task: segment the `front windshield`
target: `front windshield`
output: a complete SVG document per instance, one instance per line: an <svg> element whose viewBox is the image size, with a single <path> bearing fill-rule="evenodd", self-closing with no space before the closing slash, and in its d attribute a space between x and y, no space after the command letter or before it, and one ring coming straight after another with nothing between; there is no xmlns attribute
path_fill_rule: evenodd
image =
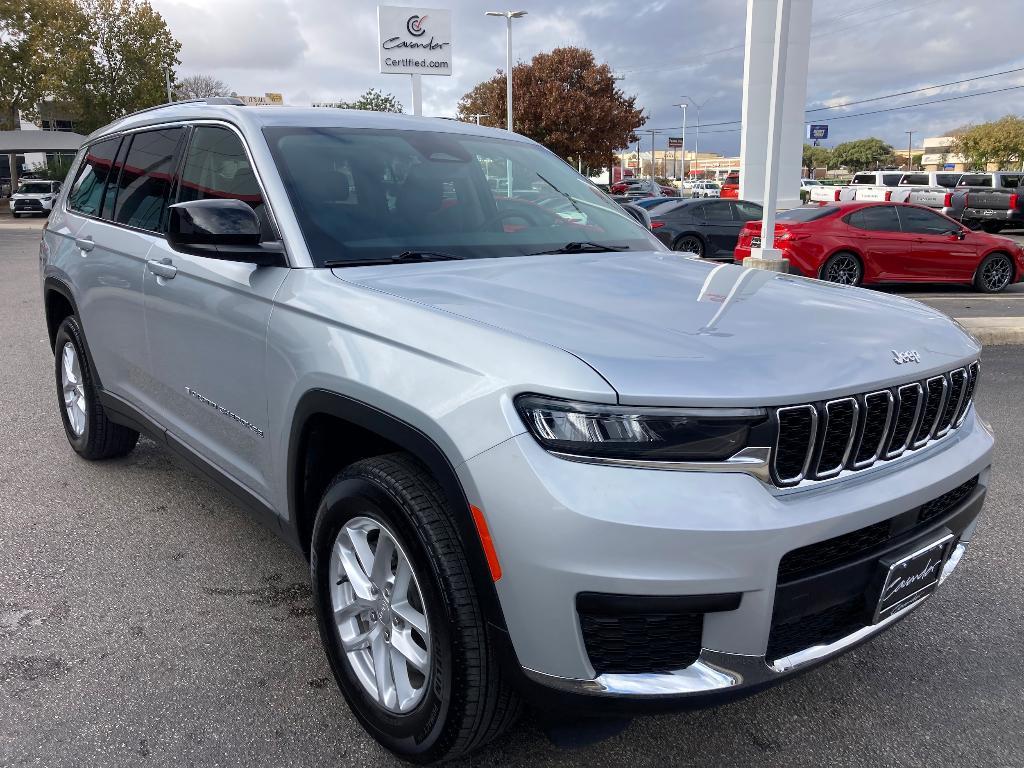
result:
<svg viewBox="0 0 1024 768"><path fill-rule="evenodd" d="M52 187L50 182L26 181L19 185L17 192L21 194L47 194L51 192Z"/></svg>
<svg viewBox="0 0 1024 768"><path fill-rule="evenodd" d="M456 133L374 129L267 127L264 131L315 264L384 260L410 251L470 258L517 256L556 250L572 243L632 250L664 250L663 246L612 200L550 152L521 141Z"/></svg>

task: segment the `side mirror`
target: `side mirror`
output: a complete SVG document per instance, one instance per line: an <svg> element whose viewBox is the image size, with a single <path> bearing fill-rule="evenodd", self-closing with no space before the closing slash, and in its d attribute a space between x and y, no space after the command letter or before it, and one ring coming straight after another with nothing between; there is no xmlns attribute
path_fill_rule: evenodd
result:
<svg viewBox="0 0 1024 768"><path fill-rule="evenodd" d="M948 234L957 240L965 240L966 234L964 230L959 228L955 230L951 230Z"/></svg>
<svg viewBox="0 0 1024 768"><path fill-rule="evenodd" d="M278 242L261 243L261 229L259 220L254 210L240 199L205 199L178 203L170 206L167 239L172 248L187 253L213 258L255 264L261 266L283 266L285 262L282 243Z"/></svg>

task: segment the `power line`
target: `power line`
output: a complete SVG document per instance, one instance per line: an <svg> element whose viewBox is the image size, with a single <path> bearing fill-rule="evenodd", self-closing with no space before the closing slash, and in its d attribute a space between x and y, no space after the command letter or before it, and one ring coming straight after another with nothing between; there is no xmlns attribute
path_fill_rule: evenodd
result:
<svg viewBox="0 0 1024 768"><path fill-rule="evenodd" d="M970 98L978 96L995 94L1024 88L1024 84L985 91L981 91L922 102L910 105L905 105L894 107L826 118L826 120L831 121L884 113L915 108L928 105Z"/></svg>
<svg viewBox="0 0 1024 768"><path fill-rule="evenodd" d="M821 107L806 109L805 112L814 112L833 109L837 109L896 97L975 81L1003 75L1016 73L1024 71L1024 67L1008 70L959 80L880 96Z"/></svg>
<svg viewBox="0 0 1024 768"><path fill-rule="evenodd" d="M834 105L805 109L805 113L810 113L843 108L854 105L868 103L926 91L1020 72L1024 72L1024 67L1017 68L973 77L941 84L932 85ZM879 112L895 111L901 109L908 109L943 101L1001 92L1005 90L1010 90L1023 86L1014 86L1008 89L999 89L991 91L980 91L962 95L952 98L884 109ZM732 120L713 123L706 123L701 127L715 127L740 124L742 120ZM828 121L868 114L874 114L878 112L860 112L854 114L836 117L823 117L819 118ZM679 126L653 129L644 128L645 131L654 130L660 132L677 131Z"/></svg>

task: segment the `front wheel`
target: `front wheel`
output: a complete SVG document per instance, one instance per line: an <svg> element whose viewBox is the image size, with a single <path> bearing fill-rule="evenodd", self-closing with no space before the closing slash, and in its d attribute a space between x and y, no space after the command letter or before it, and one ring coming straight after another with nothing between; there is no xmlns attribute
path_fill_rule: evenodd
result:
<svg viewBox="0 0 1024 768"><path fill-rule="evenodd" d="M844 285L859 286L863 280L863 267L858 257L850 253L837 253L830 257L826 262L821 271L821 280Z"/></svg>
<svg viewBox="0 0 1024 768"><path fill-rule="evenodd" d="M991 254L982 261L975 276L974 285L977 290L984 293L997 293L1003 291L1011 282L1013 278L1013 265L1009 257L1004 253Z"/></svg>
<svg viewBox="0 0 1024 768"><path fill-rule="evenodd" d="M489 639L463 547L441 488L423 467L406 454L393 454L356 462L337 476L324 494L316 518L311 547L311 572L320 634L337 683L352 710L368 732L384 746L407 761L426 763L455 758L487 743L508 728L518 714L518 699L503 679Z"/></svg>
<svg viewBox="0 0 1024 768"><path fill-rule="evenodd" d="M135 446L139 437L139 432L109 420L99 400L94 374L85 351L84 335L76 317L72 315L66 318L59 327L55 339L55 374L59 407L67 439L74 450L85 459L96 460L120 457L129 453Z"/></svg>

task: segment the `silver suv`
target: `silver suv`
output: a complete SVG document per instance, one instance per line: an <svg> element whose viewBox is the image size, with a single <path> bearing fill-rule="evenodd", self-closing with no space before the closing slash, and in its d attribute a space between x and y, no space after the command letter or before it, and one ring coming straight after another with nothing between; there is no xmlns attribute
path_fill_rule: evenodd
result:
<svg viewBox="0 0 1024 768"><path fill-rule="evenodd" d="M89 137L44 232L39 255L60 412L70 445L86 460L123 456L143 432L224 486L309 559L316 611L327 656L345 699L369 732L393 752L418 763L450 758L486 743L511 725L524 702L564 714L652 710L716 703L751 692L832 657L889 627L920 605L955 567L969 542L989 481L993 438L972 406L980 345L946 317L914 301L806 279L691 260L668 251L594 186L542 146L514 134L450 121L366 112L182 102L126 117Z"/></svg>

